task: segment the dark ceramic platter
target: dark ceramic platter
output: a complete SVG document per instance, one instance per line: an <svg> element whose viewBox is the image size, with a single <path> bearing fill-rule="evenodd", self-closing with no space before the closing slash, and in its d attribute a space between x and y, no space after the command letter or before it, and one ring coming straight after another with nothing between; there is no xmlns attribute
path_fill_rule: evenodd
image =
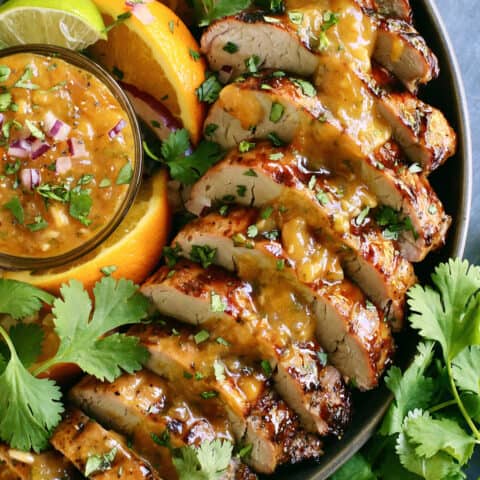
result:
<svg viewBox="0 0 480 480"><path fill-rule="evenodd" d="M453 224L450 230L446 246L438 252L429 256L426 261L416 267L416 271L421 281L427 281L435 265L453 256L463 256L469 220L471 194L472 160L470 130L465 96L459 68L448 36L433 0L411 0L414 10L414 19L416 27L439 58L441 73L440 77L431 83L420 92L420 97L425 101L441 109L451 123L458 136L458 153L430 177L430 181L444 204L447 212L453 217ZM387 389L383 386L375 391L355 395L354 402L355 409L353 422L342 440L329 442L325 447L325 454L319 463L302 464L282 469L273 477L277 480L325 480L363 446L366 441L371 437L389 406L391 398ZM401 367L407 366L415 351L416 339L412 332L407 332L397 339L398 351L395 363Z"/></svg>

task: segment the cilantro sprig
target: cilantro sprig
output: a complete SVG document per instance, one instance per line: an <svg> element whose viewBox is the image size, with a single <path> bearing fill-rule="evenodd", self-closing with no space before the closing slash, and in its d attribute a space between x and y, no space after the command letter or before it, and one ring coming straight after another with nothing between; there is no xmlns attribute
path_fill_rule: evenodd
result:
<svg viewBox="0 0 480 480"><path fill-rule="evenodd" d="M199 27L205 27L215 20L223 17L236 14L250 7L252 0L192 0Z"/></svg>
<svg viewBox="0 0 480 480"><path fill-rule="evenodd" d="M25 283L0 278L0 312L18 320L38 313L44 304L53 305L54 328L59 340L59 349L54 357L32 367L40 355L43 334L39 326L20 323L7 332L0 321L0 408L2 415L0 422L0 439L15 449L40 451L47 447L50 434L60 421L63 410L61 390L52 380L38 377L59 363L70 363L78 365L82 370L101 380L114 381L123 371L132 373L140 369L148 357L148 353L139 343L137 338L111 332L122 326L141 322L147 316L148 302L132 282L125 280L116 281L110 277L105 277L94 286L95 309L88 294L80 283L74 280L61 287L61 297L57 298Z"/></svg>
<svg viewBox="0 0 480 480"><path fill-rule="evenodd" d="M432 276L432 286L415 286L409 291L410 321L412 327L418 331L423 340L418 347L418 352L413 362L403 374L398 367L391 367L384 382L394 395L394 400L384 420L378 433L364 450L333 475L332 480L398 480L415 480L423 478L427 480L458 480L466 478L463 469L470 459L480 439L480 268L457 259L438 266Z"/></svg>
<svg viewBox="0 0 480 480"><path fill-rule="evenodd" d="M193 184L212 166L222 159L225 154L218 144L208 141L202 141L192 154L191 147L188 131L183 129L172 132L169 136L161 145L161 158L151 154L150 158L161 163L165 163L169 167L171 178L187 185Z"/></svg>

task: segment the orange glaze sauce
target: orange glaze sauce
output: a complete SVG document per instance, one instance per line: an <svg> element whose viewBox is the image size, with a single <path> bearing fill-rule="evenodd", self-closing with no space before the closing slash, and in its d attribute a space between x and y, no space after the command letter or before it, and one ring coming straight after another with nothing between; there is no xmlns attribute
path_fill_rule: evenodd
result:
<svg viewBox="0 0 480 480"><path fill-rule="evenodd" d="M314 51L318 52L319 66L314 80L319 98L323 104L340 122L346 130L358 143L364 153L369 154L391 137L390 127L377 110L375 100L361 79L362 75L368 75L371 70L371 60L376 40L376 28L374 20L363 13L360 7L352 0L323 0L319 2L307 2L303 0L287 0L287 8L291 11L300 12L303 16L298 29L301 39ZM335 21L328 23L329 13L336 15Z"/></svg>
<svg viewBox="0 0 480 480"><path fill-rule="evenodd" d="M3 116L0 138L0 156L2 160L0 186L0 252L18 256L39 257L55 256L79 246L108 224L126 196L134 160L134 146L133 133L126 114L108 88L92 74L60 59L25 53L13 55L0 59L0 71L9 73L2 77L0 88L4 93Z"/></svg>

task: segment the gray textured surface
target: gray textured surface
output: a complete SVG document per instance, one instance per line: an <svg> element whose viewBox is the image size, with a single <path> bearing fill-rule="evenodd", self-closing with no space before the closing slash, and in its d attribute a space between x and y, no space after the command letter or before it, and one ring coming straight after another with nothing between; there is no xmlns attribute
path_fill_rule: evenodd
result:
<svg viewBox="0 0 480 480"><path fill-rule="evenodd" d="M480 251L478 247L480 243L480 32L478 26L480 22L480 2L476 0L436 0L438 6L449 33L459 60L467 93L472 130L474 163L473 198L472 214L467 245L466 256L472 261L480 264ZM477 453L469 471L469 480L476 480L480 474L480 456L477 447Z"/></svg>
<svg viewBox="0 0 480 480"><path fill-rule="evenodd" d="M478 28L480 21L480 3L476 0L436 0L438 6L449 33L459 60L467 93L472 130L474 161L473 204L466 255L472 262L480 263L480 250L478 246L480 242L480 89L480 32Z"/></svg>

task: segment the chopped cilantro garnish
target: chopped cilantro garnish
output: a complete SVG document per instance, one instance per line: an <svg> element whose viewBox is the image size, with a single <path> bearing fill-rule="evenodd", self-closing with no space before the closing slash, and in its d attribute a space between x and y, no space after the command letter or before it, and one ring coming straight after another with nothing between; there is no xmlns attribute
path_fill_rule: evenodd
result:
<svg viewBox="0 0 480 480"><path fill-rule="evenodd" d="M227 307L226 303L224 302L221 296L214 292L212 292L211 295L210 308L212 312L217 313L224 313Z"/></svg>
<svg viewBox="0 0 480 480"><path fill-rule="evenodd" d="M210 334L209 332L205 330L201 330L201 331L194 335L194 338L195 342L197 345L202 343L206 341L210 338Z"/></svg>
<svg viewBox="0 0 480 480"><path fill-rule="evenodd" d="M272 105L269 118L271 122L276 123L280 121L283 116L285 109L283 105L275 101Z"/></svg>
<svg viewBox="0 0 480 480"><path fill-rule="evenodd" d="M193 261L201 264L203 268L207 268L212 265L215 259L217 253L217 249L206 245L193 245L190 253L190 257Z"/></svg>
<svg viewBox="0 0 480 480"><path fill-rule="evenodd" d="M9 76L10 76L11 70L8 66L4 65L0 65L0 82L4 82L8 80Z"/></svg>
<svg viewBox="0 0 480 480"><path fill-rule="evenodd" d="M127 161L123 167L121 168L119 172L115 184L120 185L129 184L133 176L134 171L130 161Z"/></svg>
<svg viewBox="0 0 480 480"><path fill-rule="evenodd" d="M238 52L239 48L235 43L229 41L224 45L223 50L231 54Z"/></svg>
<svg viewBox="0 0 480 480"><path fill-rule="evenodd" d="M261 60L259 56L257 55L252 55L245 60L245 65L249 73L257 73L258 71L258 67L260 66Z"/></svg>
<svg viewBox="0 0 480 480"><path fill-rule="evenodd" d="M210 73L208 77L196 90L196 94L200 102L204 102L210 104L214 103L218 99L222 86L215 74Z"/></svg>
<svg viewBox="0 0 480 480"><path fill-rule="evenodd" d="M20 225L24 223L24 210L22 205L18 196L14 196L13 198L3 205L3 208L9 210Z"/></svg>
<svg viewBox="0 0 480 480"><path fill-rule="evenodd" d="M112 450L105 454L101 455L93 455L89 456L85 465L85 471L84 475L88 478L92 475L108 471L112 466L113 460L114 462L118 450L115 446Z"/></svg>
<svg viewBox="0 0 480 480"><path fill-rule="evenodd" d="M249 142L244 140L240 142L238 146L238 149L240 153L246 153L250 151L255 148L256 144L252 142Z"/></svg>
<svg viewBox="0 0 480 480"><path fill-rule="evenodd" d="M92 220L88 218L93 202L91 195L89 190L85 190L74 188L70 193L70 197L69 214L74 218L81 222L83 225L88 226L92 223Z"/></svg>

